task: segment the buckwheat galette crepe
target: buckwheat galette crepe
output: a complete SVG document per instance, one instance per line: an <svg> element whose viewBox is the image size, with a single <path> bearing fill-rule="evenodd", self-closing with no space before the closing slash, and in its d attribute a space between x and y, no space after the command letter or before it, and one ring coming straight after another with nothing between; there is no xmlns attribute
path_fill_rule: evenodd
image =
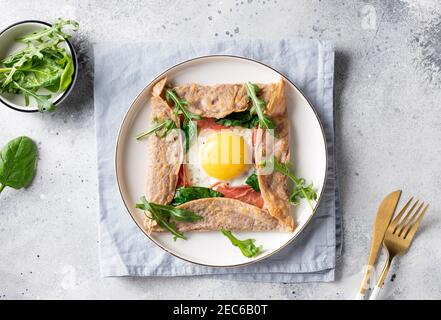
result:
<svg viewBox="0 0 441 320"><path fill-rule="evenodd" d="M208 85L190 84L172 86L164 77L153 86L151 101L151 116L152 128L147 134L147 150L149 157L144 207L146 215L145 228L150 232L170 231L179 237L182 232L219 230L242 231L293 231L295 226L290 211L292 200L288 192L288 176L279 167L288 163L290 157L289 142L289 125L284 90L284 82L282 78L278 83L256 84L249 83ZM296 198L304 198L308 194L297 192Z"/></svg>

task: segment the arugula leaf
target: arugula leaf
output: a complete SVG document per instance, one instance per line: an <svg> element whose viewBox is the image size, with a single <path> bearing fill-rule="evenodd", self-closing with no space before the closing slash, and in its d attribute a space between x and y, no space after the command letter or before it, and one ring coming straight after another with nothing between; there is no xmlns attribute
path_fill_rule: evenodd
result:
<svg viewBox="0 0 441 320"><path fill-rule="evenodd" d="M8 84L12 82L16 73L16 72L19 74L14 78L18 78L20 75L16 70L21 67L27 63L31 63L36 60L37 61L43 58L42 50L41 48L37 48L31 43L28 47L8 57L1 61L5 66L9 68L9 71L3 83L2 84L2 88L5 88Z"/></svg>
<svg viewBox="0 0 441 320"><path fill-rule="evenodd" d="M257 256L262 250L262 246L256 247L254 243L256 241L253 239L239 240L233 235L231 231L226 231L228 230L221 229L222 234L226 236L231 242L233 245L239 248L244 256L250 258Z"/></svg>
<svg viewBox="0 0 441 320"><path fill-rule="evenodd" d="M141 133L136 136L136 139L139 140L149 135L150 134L155 132L158 137L162 138L166 136L171 130L176 128L176 125L174 121L170 119L166 119L163 121L159 123L155 117L154 122L154 126L150 129L147 131Z"/></svg>
<svg viewBox="0 0 441 320"><path fill-rule="evenodd" d="M174 206L167 205L163 205L152 203L150 203L152 207L156 210L158 210L165 216L170 216L168 217L177 221L191 222L195 222L199 220L203 219L203 217L198 215L191 211L174 207Z"/></svg>
<svg viewBox="0 0 441 320"><path fill-rule="evenodd" d="M21 66L13 65L17 75L12 78L16 78L16 82L20 82L21 86L27 89L37 90L40 88L45 88L54 92L60 92L66 90L71 81L74 70L72 58L64 51L60 51L49 48L42 51L47 58L43 59L34 59L27 61ZM3 68L6 72L10 72L13 68ZM11 77L11 72L8 76Z"/></svg>
<svg viewBox="0 0 441 320"><path fill-rule="evenodd" d="M55 105L50 101L51 95L46 95L38 94L34 91L26 89L20 86L18 83L14 82L14 84L21 92L25 97L26 105L30 104L29 103L29 96L31 96L35 99L37 103L37 107L40 112L47 111L51 112L55 110Z"/></svg>
<svg viewBox="0 0 441 320"><path fill-rule="evenodd" d="M10 141L0 150L0 193L6 186L16 189L20 189L29 185L32 181L35 175L37 159L37 148L34 142L29 138L25 136L21 136Z"/></svg>
<svg viewBox="0 0 441 320"><path fill-rule="evenodd" d="M223 194L212 189L204 187L191 186L189 187L180 187L176 189L175 195L173 200L171 204L174 206L177 206L190 201L198 199L207 198L219 197L223 197Z"/></svg>
<svg viewBox="0 0 441 320"><path fill-rule="evenodd" d="M169 221L168 217L164 217L161 213L154 209L146 199L145 197L141 197L141 199L142 203L138 204L136 204L136 207L145 211L149 211L151 215L149 218L155 220L158 224L160 226L166 230L173 234L175 239L180 238L185 240L187 239L182 232L179 232L174 224L174 223Z"/></svg>
<svg viewBox="0 0 441 320"><path fill-rule="evenodd" d="M196 214L191 211L174 207L175 206L157 204L152 202L148 202L144 196L141 198L142 204L136 205L145 205L145 203L149 203L150 208L160 213L162 217L169 218L173 219L177 221L194 222L202 219L203 217Z"/></svg>
<svg viewBox="0 0 441 320"><path fill-rule="evenodd" d="M173 207L169 205L162 205L150 202L148 202L144 196L140 198L142 203L136 204L136 207L145 211L149 211L151 214L150 218L156 221L161 227L170 232L177 238L186 239L183 233L178 231L173 221L177 221L194 222L202 219L203 217L198 215L191 211L186 210Z"/></svg>
<svg viewBox="0 0 441 320"><path fill-rule="evenodd" d="M312 210L313 208L312 201L316 202L318 197L316 192L313 187L313 184L306 184L305 178L300 178L294 175L290 170L290 163L282 163L278 161L274 156L273 158L269 160L268 164L273 165L275 171L279 172L283 174L289 178L294 184L292 193L289 198L290 202L294 205L298 205L302 198L306 199ZM266 163L262 164L266 165Z"/></svg>
<svg viewBox="0 0 441 320"><path fill-rule="evenodd" d="M259 192L261 191L260 188L257 175L254 173L253 173L246 179L245 183L251 187L256 191Z"/></svg>
<svg viewBox="0 0 441 320"><path fill-rule="evenodd" d="M175 107L173 112L177 115L182 114L184 117L182 128L184 132L185 136L185 151L187 152L189 149L191 139L197 134L197 124L192 120L198 120L202 119L202 117L189 111L186 107L188 106L188 101L185 99L181 99L176 93L173 89L167 88L165 91L165 95L166 99L169 103L173 102Z"/></svg>
<svg viewBox="0 0 441 320"><path fill-rule="evenodd" d="M0 94L5 92L24 95L25 100L25 104L29 106L29 98L31 97L36 100L39 111L55 111L54 105L49 101L50 96L41 92L40 89L45 89L55 93L65 91L71 83L74 72L74 67L72 59L67 53L65 49L58 46L61 42L71 37L62 31L63 27L71 26L75 32L78 28L78 22L71 20L59 20L52 26L27 35L16 40L28 45L24 49L17 51L0 61L4 65L0 69Z"/></svg>
<svg viewBox="0 0 441 320"><path fill-rule="evenodd" d="M223 118L219 119L216 120L216 123L223 125L227 127L236 126L244 127L245 128L253 128L257 127L259 123L259 119L257 115L253 115L248 111L244 111L242 112L234 112L230 114Z"/></svg>
<svg viewBox="0 0 441 320"><path fill-rule="evenodd" d="M182 130L184 131L185 139L185 143L184 147L186 152L189 150L190 144L191 139L197 134L197 126L193 119L197 119L198 120L203 119L198 115L194 114L187 110L188 102L184 99L179 98L173 89L167 88L165 91L165 95L166 99L169 103L174 102L174 111L175 115L183 114L184 118L182 126ZM167 119L160 123L156 122L155 126L149 130L145 132L141 133L136 137L138 140L152 133L152 132L156 132L158 136L165 137L168 133L172 129L176 128L176 124L170 119Z"/></svg>
<svg viewBox="0 0 441 320"><path fill-rule="evenodd" d="M187 118L185 118L183 122L182 129L184 132L185 140L184 149L187 153L190 147L190 142L197 134L197 124L193 121L192 121Z"/></svg>
<svg viewBox="0 0 441 320"><path fill-rule="evenodd" d="M259 121L259 127L266 129L274 129L275 127L274 123L264 114L264 109L266 106L266 102L256 96L259 94L260 89L257 85L250 82L246 82L246 88L248 96L252 102L252 106L250 110L250 114L257 114Z"/></svg>
<svg viewBox="0 0 441 320"><path fill-rule="evenodd" d="M16 40L18 41L27 43L34 41L41 41L48 38L54 38L61 37L68 40L71 36L63 32L62 29L67 26L71 26L74 32L79 29L79 23L73 20L68 20L58 19L51 27L40 30L24 36Z"/></svg>
<svg viewBox="0 0 441 320"><path fill-rule="evenodd" d="M165 96L167 101L170 102L174 102L175 106L175 114L183 114L185 118L189 119L189 120L193 119L198 120L202 119L202 117L189 111L186 107L188 106L188 100L179 98L175 91L173 89L167 88L165 92Z"/></svg>

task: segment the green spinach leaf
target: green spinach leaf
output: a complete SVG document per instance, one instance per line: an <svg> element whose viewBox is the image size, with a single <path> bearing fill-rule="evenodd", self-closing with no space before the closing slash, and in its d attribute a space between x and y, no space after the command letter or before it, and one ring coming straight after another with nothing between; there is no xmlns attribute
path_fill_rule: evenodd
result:
<svg viewBox="0 0 441 320"><path fill-rule="evenodd" d="M37 159L37 148L34 142L29 138L25 136L21 136L10 141L0 150L0 192L6 187L10 187L16 189L20 189L28 186L32 181L35 175Z"/></svg>
<svg viewBox="0 0 441 320"><path fill-rule="evenodd" d="M63 58L63 62L64 68L59 82L59 86L57 92L62 92L66 90L68 88L72 81L74 72L75 71L73 62L71 57L66 54L65 54Z"/></svg>
<svg viewBox="0 0 441 320"><path fill-rule="evenodd" d="M260 192L260 188L257 175L254 173L253 173L246 179L245 183L254 189L255 191Z"/></svg>
<svg viewBox="0 0 441 320"><path fill-rule="evenodd" d="M223 197L223 194L212 189L204 187L191 186L187 187L180 187L176 189L175 195L171 205L177 206L190 201L198 199L204 198Z"/></svg>
<svg viewBox="0 0 441 320"><path fill-rule="evenodd" d="M230 114L223 118L216 120L216 123L223 125L227 127L236 126L238 126L246 128L253 128L257 127L259 123L259 119L257 115L253 115L248 111L245 111L241 112L234 112Z"/></svg>

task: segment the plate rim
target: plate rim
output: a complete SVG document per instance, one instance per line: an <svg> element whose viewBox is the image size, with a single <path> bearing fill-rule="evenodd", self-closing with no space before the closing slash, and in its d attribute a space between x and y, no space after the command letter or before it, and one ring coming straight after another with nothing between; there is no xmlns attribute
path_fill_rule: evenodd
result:
<svg viewBox="0 0 441 320"><path fill-rule="evenodd" d="M194 57L177 63L167 68L158 74L141 89L131 103L124 116L119 128L115 150L114 164L115 166L115 173L119 192L122 200L130 217L138 228L143 232L145 236L161 249L175 257L194 264L207 267L220 268L233 268L244 267L264 260L276 254L295 241L310 223L315 215L322 202L324 196L324 192L328 178L329 156L328 154L329 150L323 124L316 109L312 103L302 91L286 76L281 72L265 63L251 58L236 55L226 54L210 54ZM178 254L173 252L161 244L148 234L137 222L133 216L123 196L120 179L121 174L118 170L119 165L118 156L121 152L121 148L120 143L122 130L127 120L128 115L142 94L152 85L167 73L172 70L184 64L198 60L209 59L211 58L230 58L242 60L259 64L277 73L300 93L306 101L313 112L320 127L325 148L325 161L326 167L322 187L322 191L314 208L312 213L307 220L294 237L272 252L262 257L254 259L250 261L231 265L217 265L204 263L193 261Z"/></svg>

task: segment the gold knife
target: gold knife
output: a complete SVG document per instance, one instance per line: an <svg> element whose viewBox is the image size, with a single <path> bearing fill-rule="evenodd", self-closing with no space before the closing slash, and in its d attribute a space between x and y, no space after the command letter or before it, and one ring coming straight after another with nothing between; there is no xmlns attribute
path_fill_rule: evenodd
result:
<svg viewBox="0 0 441 320"><path fill-rule="evenodd" d="M355 300L363 300L365 293L367 289L367 285L370 278L372 269L374 266L378 256L383 240L386 231L390 223L393 216L402 192L400 189L396 191L391 193L385 197L381 203L377 213L374 225L372 242L368 261L360 287L357 295Z"/></svg>

